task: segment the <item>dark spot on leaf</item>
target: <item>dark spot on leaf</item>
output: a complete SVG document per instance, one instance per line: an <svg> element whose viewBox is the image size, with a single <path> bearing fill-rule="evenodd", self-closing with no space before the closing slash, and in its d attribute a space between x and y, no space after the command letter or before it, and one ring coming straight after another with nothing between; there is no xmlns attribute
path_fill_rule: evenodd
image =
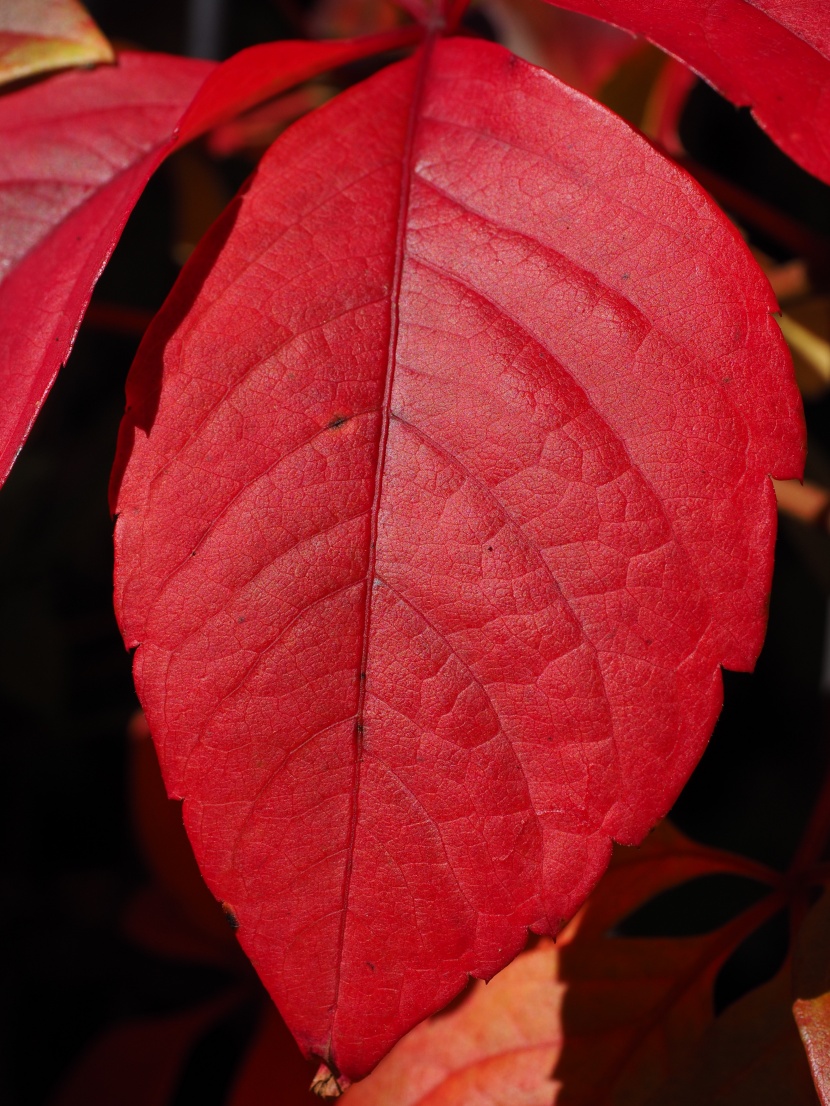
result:
<svg viewBox="0 0 830 1106"><path fill-rule="evenodd" d="M239 929L240 924L232 908L228 903L223 901L220 904L225 917L231 928L235 931Z"/></svg>
<svg viewBox="0 0 830 1106"><path fill-rule="evenodd" d="M630 272L626 272L622 274L621 275L621 279L625 281L630 279Z"/></svg>
<svg viewBox="0 0 830 1106"><path fill-rule="evenodd" d="M348 416L337 416L329 422L327 428L330 429L336 429L345 424L348 420Z"/></svg>
<svg viewBox="0 0 830 1106"><path fill-rule="evenodd" d="M238 624L244 623L246 620L245 616L239 616L237 620Z"/></svg>
<svg viewBox="0 0 830 1106"><path fill-rule="evenodd" d="M356 729L357 733L362 735L364 732L364 726L361 722L356 724Z"/></svg>
<svg viewBox="0 0 830 1106"><path fill-rule="evenodd" d="M371 962L367 960L366 965L370 970L375 971L376 969L376 965Z"/></svg>
<svg viewBox="0 0 830 1106"><path fill-rule="evenodd" d="M493 546L487 546L486 548L488 552L492 552L493 550Z"/></svg>

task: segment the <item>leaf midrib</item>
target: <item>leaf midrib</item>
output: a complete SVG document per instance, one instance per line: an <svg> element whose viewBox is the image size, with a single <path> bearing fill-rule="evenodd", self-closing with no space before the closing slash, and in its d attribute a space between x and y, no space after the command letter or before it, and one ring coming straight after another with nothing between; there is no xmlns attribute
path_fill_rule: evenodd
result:
<svg viewBox="0 0 830 1106"><path fill-rule="evenodd" d="M416 58L417 70L414 81L401 160L401 180L395 239L393 278L390 289L390 324L383 397L380 409L378 448L369 521L369 545L365 581L361 658L357 675L358 697L354 728L354 759L345 868L343 880L341 922L337 941L335 986L330 1016L328 1059L333 1062L334 1026L338 1011L356 835L359 818L359 800L364 747L363 734L373 607L372 598L377 558L377 539L385 469L400 322L400 300L406 249L407 226L414 169L414 147L428 71L436 38L434 31L426 39Z"/></svg>

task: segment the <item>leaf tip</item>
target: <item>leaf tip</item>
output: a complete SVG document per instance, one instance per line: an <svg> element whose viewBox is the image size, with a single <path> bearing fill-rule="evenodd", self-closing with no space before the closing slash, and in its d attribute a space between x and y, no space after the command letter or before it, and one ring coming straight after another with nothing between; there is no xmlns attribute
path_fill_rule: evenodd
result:
<svg viewBox="0 0 830 1106"><path fill-rule="evenodd" d="M336 1099L350 1086L350 1080L341 1075L335 1075L325 1063L321 1063L311 1084L310 1090L322 1099Z"/></svg>

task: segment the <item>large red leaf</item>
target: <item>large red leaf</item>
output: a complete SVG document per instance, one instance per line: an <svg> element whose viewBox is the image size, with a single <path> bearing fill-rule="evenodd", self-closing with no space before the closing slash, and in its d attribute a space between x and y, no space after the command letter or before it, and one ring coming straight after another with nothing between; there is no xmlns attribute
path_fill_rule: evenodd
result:
<svg viewBox="0 0 830 1106"><path fill-rule="evenodd" d="M0 395L0 484L4 480L72 344L94 287L148 178L170 151L237 111L336 65L405 44L421 33L410 28L357 40L324 43L282 42L251 48L222 65L159 55L123 54L117 67L65 74L0 98Z"/></svg>
<svg viewBox="0 0 830 1106"><path fill-rule="evenodd" d="M598 18L642 35L687 63L735 104L751 107L757 121L789 156L820 178L830 183L830 6L823 0L688 0L680 5L660 0L554 0L557 6Z"/></svg>
<svg viewBox="0 0 830 1106"><path fill-rule="evenodd" d="M116 470L117 607L169 791L180 797L198 860L213 891L234 908L242 941L302 1046L353 1078L365 1074L403 1032L477 976L491 976L523 946L527 927L551 934L574 912L607 863L611 838L635 842L671 804L704 746L721 702L720 664L747 669L760 648L774 534L773 492L766 474L798 474L803 456L799 404L768 286L733 229L694 183L608 111L494 45L452 39L382 72L292 128L275 144L247 189L201 245L147 337L132 372Z"/></svg>

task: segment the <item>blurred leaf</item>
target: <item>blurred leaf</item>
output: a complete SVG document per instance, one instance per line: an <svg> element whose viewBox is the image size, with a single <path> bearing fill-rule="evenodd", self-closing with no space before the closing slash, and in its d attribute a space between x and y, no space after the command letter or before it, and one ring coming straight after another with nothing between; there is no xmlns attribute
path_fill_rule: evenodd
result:
<svg viewBox="0 0 830 1106"><path fill-rule="evenodd" d="M236 996L228 994L218 1000L204 1004L183 1014L125 1022L102 1034L81 1057L50 1102L51 1106L168 1106L192 1049L205 1030L232 1007Z"/></svg>
<svg viewBox="0 0 830 1106"><path fill-rule="evenodd" d="M75 0L2 0L0 7L0 84L55 69L115 61L113 50L82 5Z"/></svg>
<svg viewBox="0 0 830 1106"><path fill-rule="evenodd" d="M269 1001L264 1008L260 1026L243 1062L227 1101L227 1106L311 1106L319 1100L309 1091L316 1064L305 1060L292 1036L274 1006Z"/></svg>
<svg viewBox="0 0 830 1106"><path fill-rule="evenodd" d="M785 968L772 980L739 1000L720 1015L699 1043L692 1063L665 1088L648 1106L802 1106L816 1106L817 1100L809 1069L790 1009L790 972Z"/></svg>
<svg viewBox="0 0 830 1106"><path fill-rule="evenodd" d="M761 921L754 916L767 905L762 903L710 933L682 938L620 937L615 929L631 914L661 892L703 875L730 873L773 883L777 876L741 858L696 844L663 822L639 850L618 848L611 868L588 903L576 937L561 951L560 978L567 988L562 1013L565 1044L554 1075L564 1084L557 1106L581 1106L596 1102L615 1104L643 1103L693 1057L701 1036L714 1021L712 990L719 968L742 939Z"/></svg>
<svg viewBox="0 0 830 1106"><path fill-rule="evenodd" d="M516 54L533 64L543 67L573 87L594 95L623 62L645 46L644 42L628 32L589 17L540 4L535 0L483 0L480 7L496 28L500 42Z"/></svg>

